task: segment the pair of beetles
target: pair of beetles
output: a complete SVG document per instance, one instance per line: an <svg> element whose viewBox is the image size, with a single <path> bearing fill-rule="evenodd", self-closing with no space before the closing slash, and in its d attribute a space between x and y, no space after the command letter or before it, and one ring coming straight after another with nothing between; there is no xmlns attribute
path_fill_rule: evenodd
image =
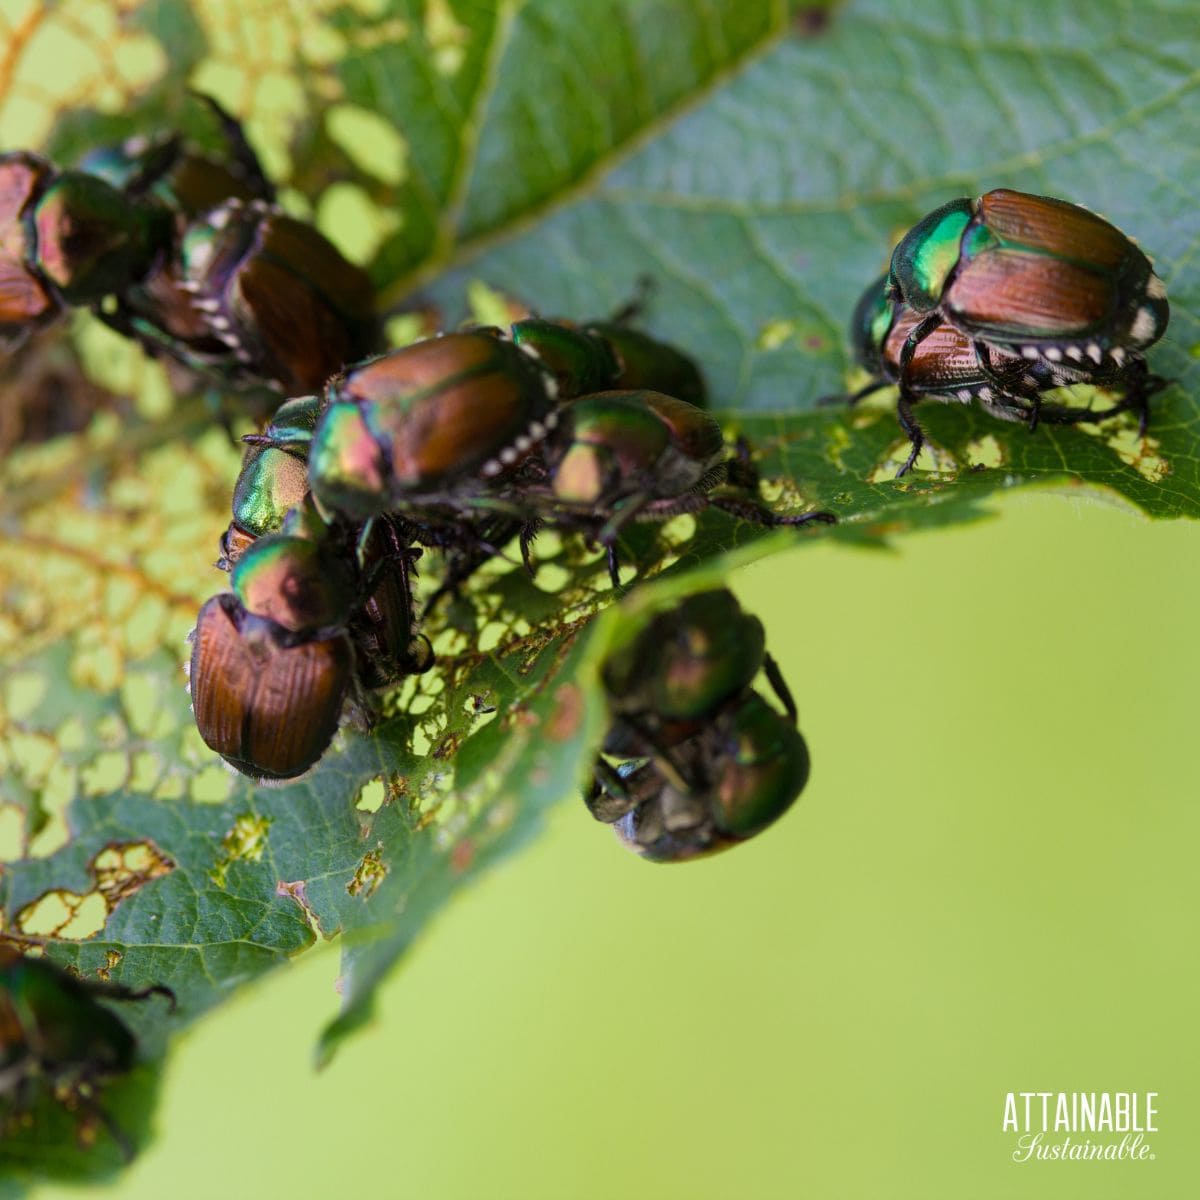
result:
<svg viewBox="0 0 1200 1200"><path fill-rule="evenodd" d="M135 139L88 153L75 169L60 170L40 155L21 150L0 155L0 349L10 350L73 307L88 307L111 328L142 343L150 353L167 355L218 379L250 414L261 417L283 397L316 389L344 364L382 348L373 283L310 224L285 214L275 203L276 193L237 122L213 100L203 95L223 149L213 156L175 136Z"/></svg>

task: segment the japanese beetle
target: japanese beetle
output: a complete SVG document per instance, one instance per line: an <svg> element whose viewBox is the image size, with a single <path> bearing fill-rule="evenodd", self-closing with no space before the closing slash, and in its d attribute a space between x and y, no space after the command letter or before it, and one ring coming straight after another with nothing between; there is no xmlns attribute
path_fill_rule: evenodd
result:
<svg viewBox="0 0 1200 1200"><path fill-rule="evenodd" d="M1116 227L1082 207L1054 199L999 188L976 199L953 200L919 221L895 247L888 278L890 294L919 314L936 314L972 338L995 345L1018 347L1025 357L1099 366L1118 349L1117 367L1159 340L1170 318L1165 288L1145 253Z"/></svg>
<svg viewBox="0 0 1200 1200"><path fill-rule="evenodd" d="M185 226L173 255L144 286L121 293L116 309L103 317L115 329L202 372L214 373L241 388L261 387L292 395L316 391L344 364L373 350L378 334L373 287L366 273L343 258L339 251L312 226L281 213L261 200L231 199Z"/></svg>
<svg viewBox="0 0 1200 1200"><path fill-rule="evenodd" d="M1031 398L1047 388L1081 382L1125 388L1123 407L1139 410L1145 428L1148 397L1164 383L1146 370L1143 352L1163 335L1170 315L1165 288L1147 256L1117 228L1087 210L1060 200L999 188L976 199L956 199L927 215L904 236L893 253L884 297L864 297L855 319L856 336L866 326L875 330L870 342L885 356L887 334L880 329L889 303L897 323L909 312L916 314L894 359L901 396L900 419L914 443L914 452L899 474L910 468L919 450L919 432L907 408L921 389L911 386L912 361L920 344L949 326L970 341L979 374L1003 395ZM926 360L926 372L945 369L945 353L936 353ZM1039 368L1021 375L1008 360L1016 355ZM966 387L978 395L985 383ZM962 357L953 345L950 357Z"/></svg>
<svg viewBox="0 0 1200 1200"><path fill-rule="evenodd" d="M57 172L47 160L26 151L0 154L0 338L11 346L55 318L66 305L90 305L131 286L149 273L170 240L170 217L157 203L133 203L105 181L78 171Z"/></svg>
<svg viewBox="0 0 1200 1200"><path fill-rule="evenodd" d="M679 741L750 684L765 662L765 636L760 620L742 611L734 595L723 589L690 595L676 607L653 618L636 638L608 658L602 669L602 678L614 724L605 744L612 753L641 753Z"/></svg>
<svg viewBox="0 0 1200 1200"><path fill-rule="evenodd" d="M654 862L681 862L723 851L759 834L786 812L805 787L811 766L807 746L794 724L767 704L754 690L747 689L692 737L674 747L672 757L685 767L685 787L663 769L663 760L655 758L626 767L622 782L634 805L612 824L621 842L638 854Z"/></svg>
<svg viewBox="0 0 1200 1200"><path fill-rule="evenodd" d="M774 660L766 653L761 622L742 611L731 592L717 590L691 595L673 609L657 615L602 665L601 673L613 721L596 764L593 784L585 799L594 818L614 826L624 843L654 861L681 861L720 850L757 834L786 810L802 790L808 775L808 750L795 728L797 708ZM786 716L778 714L749 686L761 668L784 707ZM623 759L614 770L607 758Z"/></svg>
<svg viewBox="0 0 1200 1200"><path fill-rule="evenodd" d="M493 480L510 472L552 428L558 418L546 375L528 355L490 330L475 330L420 341L355 367L330 382L309 451L309 477L313 494L325 508L359 520L387 511L454 509L458 498L480 490L480 481Z"/></svg>
<svg viewBox="0 0 1200 1200"><path fill-rule="evenodd" d="M137 1054L137 1041L127 1026L99 1000L132 1001L159 995L166 997L174 1011L175 995L161 984L137 990L116 984L78 978L46 958L27 957L10 945L0 945L0 1098L14 1111L28 1106L35 1081L40 1079L70 1104L82 1104L105 1124L128 1160L134 1156L127 1138L97 1103L94 1090L106 1080L132 1070Z"/></svg>
<svg viewBox="0 0 1200 1200"><path fill-rule="evenodd" d="M1110 357L1107 366L1084 371L1043 359L1030 360L1014 350L988 346L983 353L966 334L943 321L914 346L906 364L902 363L910 335L925 318L891 296L886 275L870 286L858 303L850 327L857 361L877 378L849 398L851 404L879 389L894 384L901 386L897 406L898 419L911 444L910 454L896 477L904 475L912 466L924 443L924 434L912 411L917 401L928 396L967 403L976 400L994 418L1027 423L1031 431L1040 423L1069 424L1100 421L1134 406L1140 410L1144 429L1147 397L1164 382L1146 374L1144 360L1129 361L1121 368ZM1097 385L1120 384L1129 389L1125 399L1103 410L1044 403L1043 392L1084 381Z"/></svg>
<svg viewBox="0 0 1200 1200"><path fill-rule="evenodd" d="M563 407L560 421L543 448L547 478L544 488L526 487L521 499L541 508L541 515L558 524L581 529L606 549L613 586L619 583L616 543L622 528L632 520L660 520L713 506L745 520L766 526L803 525L813 522L834 523L831 513L817 512L782 516L771 511L756 497L757 481L744 446L738 458L728 458L721 428L710 415L683 400L653 391L611 392L585 396Z"/></svg>
<svg viewBox="0 0 1200 1200"><path fill-rule="evenodd" d="M804 788L809 772L808 749L793 720L778 713L752 689L744 689L693 733L675 743L668 752L628 759L613 769L600 759L586 804L596 819L612 825L623 844L655 862L684 861L731 847L763 831L789 808Z"/></svg>
<svg viewBox="0 0 1200 1200"><path fill-rule="evenodd" d="M213 597L201 608L194 633L189 682L195 719L203 740L242 773L264 780L284 780L299 776L316 764L336 732L353 676L354 654L343 624L353 602L353 582L345 568L304 538L268 534L245 549L233 569L234 592Z"/></svg>
<svg viewBox="0 0 1200 1200"><path fill-rule="evenodd" d="M428 671L434 660L428 641L416 631L411 594L413 553L390 520L382 518L361 535L340 526L321 526L317 517L302 506L289 515L282 533L265 535L242 548L232 567L231 592L213 597L202 607L193 632L189 679L194 715L203 741L239 771L256 779L280 781L300 777L319 761L334 736L348 699L367 709L362 690L389 685L405 675Z"/></svg>
<svg viewBox="0 0 1200 1200"><path fill-rule="evenodd" d="M671 346L646 335L617 320L586 322L578 326L568 321L530 318L515 323L510 330L513 342L533 356L555 377L558 399L569 399L596 392L612 390L650 390L670 394L702 408L706 402L706 391L699 370L691 359Z"/></svg>
<svg viewBox="0 0 1200 1200"><path fill-rule="evenodd" d="M248 391L263 387L290 395L318 390L341 366L374 350L379 334L373 287L364 271L350 263L314 228L274 208L275 191L236 119L210 98L200 95L217 119L226 151L218 160L184 144L178 134L152 141L139 138L86 156L84 167L112 182L132 205L149 199L172 217L169 251L161 255L148 279L118 291L116 307L99 314L114 329L205 373L215 373L232 386Z"/></svg>
<svg viewBox="0 0 1200 1200"><path fill-rule="evenodd" d="M233 520L221 540L221 558L217 565L227 570L256 538L280 531L289 512L302 504L308 492L307 441L315 424L319 405L319 397L311 396L289 400L277 410L261 438L247 447L234 491L232 505Z"/></svg>

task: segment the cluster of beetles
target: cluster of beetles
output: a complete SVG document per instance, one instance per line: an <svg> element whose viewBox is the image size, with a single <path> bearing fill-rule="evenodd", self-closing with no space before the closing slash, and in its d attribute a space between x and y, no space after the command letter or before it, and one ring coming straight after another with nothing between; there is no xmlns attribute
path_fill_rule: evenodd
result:
<svg viewBox="0 0 1200 1200"><path fill-rule="evenodd" d="M247 445L218 559L230 586L201 607L193 636L188 688L204 742L240 772L261 781L292 781L316 766L347 716L369 723L383 693L436 665L422 622L498 549L515 540L527 569L536 570L537 531L548 526L603 550L614 588L620 585L619 538L629 524L715 508L764 527L834 522L829 512L777 513L762 500L750 446L730 447L707 407L703 375L688 355L635 329L636 305L603 321L523 319L507 328L471 327L386 351L370 279L309 224L285 214L235 118L204 97L225 149L213 158L174 135L101 149L66 171L27 151L0 155L0 343L10 348L72 306L90 307L110 328L213 379L259 422ZM910 448L897 476L911 471L926 440L912 409L924 397L980 403L994 417L1028 424L1094 422L1129 411L1145 431L1151 397L1166 382L1149 371L1144 355L1168 324L1166 291L1145 253L1109 222L1072 203L1003 189L947 203L916 223L896 245L888 272L866 288L850 323L854 354L872 381L847 401L895 386L897 416ZM765 648L762 626L725 589L697 593L652 619L602 667L612 722L584 793L588 810L645 859L677 863L753 838L786 811L805 787L810 765L790 691ZM124 1142L92 1097L95 1083L132 1066L133 1034L98 999L142 999L165 988L139 992L74 977L0 946L0 1096L16 1102L37 1076L83 1103ZM421 613L414 595L415 565L427 547L441 552L442 579ZM1101 410L1044 398L1073 384L1090 384L1118 398ZM751 686L763 673L779 706Z"/></svg>

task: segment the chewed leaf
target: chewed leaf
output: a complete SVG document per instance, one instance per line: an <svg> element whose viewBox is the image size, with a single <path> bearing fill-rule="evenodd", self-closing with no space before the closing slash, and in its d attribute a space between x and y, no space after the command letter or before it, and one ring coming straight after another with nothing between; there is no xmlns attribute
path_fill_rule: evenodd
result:
<svg viewBox="0 0 1200 1200"><path fill-rule="evenodd" d="M1200 160L1194 152L1200 35L1171 5L1097 3L1051 20L1034 0L1008 6L1014 42L981 0L861 1L820 20L773 0L517 0L240 5L28 1L0 12L0 141L70 164L96 146L177 129L210 150L221 146L195 88L239 114L288 212L313 221L381 287L395 338L531 312L583 322L642 300L634 322L697 359L730 444L744 436L774 510L833 512L837 526L769 531L714 510L634 525L622 539L622 602L616 605L602 553L568 530L545 529L535 543L533 579L507 545L426 622L439 663L386 695L370 729L351 710L319 766L285 787L254 787L203 746L188 709L186 639L201 603L229 583L213 566L241 456L196 375L163 366L82 312L30 340L0 365L0 935L99 982L170 987L179 1005L143 1005L127 1015L142 1055L136 1070L102 1090L105 1113L138 1145L145 1138L160 1060L177 1031L286 959L339 936L344 954L342 1007L319 1043L324 1059L370 1015L374 988L458 889L536 835L550 806L576 798L606 729L598 666L650 610L722 581L735 564L817 539L879 547L904 531L978 520L999 491L1027 486L1105 494L1155 517L1200 516ZM942 202L1002 185L1062 197L1098 210L1139 240L1168 287L1173 317L1149 364L1168 379L1143 437L1131 415L1032 432L967 405L924 402L917 411L930 443L911 475L894 478L908 449L889 390L853 410L834 402L865 382L848 348L849 314L905 229ZM106 1124L41 1089L27 1110L0 1109L0 1163L15 1180L112 1174L122 1158ZM430 550L419 561L421 601L436 593L443 562ZM1107 399L1078 389L1071 402L1105 408Z"/></svg>

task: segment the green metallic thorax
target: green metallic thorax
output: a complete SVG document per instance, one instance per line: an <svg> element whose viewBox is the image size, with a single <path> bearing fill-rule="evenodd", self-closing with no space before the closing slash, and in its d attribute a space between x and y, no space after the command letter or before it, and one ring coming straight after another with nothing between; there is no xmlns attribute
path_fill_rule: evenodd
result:
<svg viewBox="0 0 1200 1200"><path fill-rule="evenodd" d="M619 713L642 713L667 720L697 719L711 713L749 684L762 665L765 646L763 627L756 617L743 613L736 599L726 589L689 596L675 609L654 619L634 641L609 659L602 673L613 709Z"/></svg>
<svg viewBox="0 0 1200 1200"><path fill-rule="evenodd" d="M897 246L893 254L889 280L901 292L906 303L915 310L923 312L933 309L939 303L945 283L959 259L962 235L972 217L972 205L969 199L958 199L936 210L913 227Z"/></svg>
<svg viewBox="0 0 1200 1200"><path fill-rule="evenodd" d="M148 273L160 253L170 244L170 219L165 210L154 204L135 204L97 177L70 171L61 173L38 200L34 213L38 267L70 304L90 304L132 285Z"/></svg>
<svg viewBox="0 0 1200 1200"><path fill-rule="evenodd" d="M628 479L653 467L670 445L669 430L651 410L607 400L601 397L587 397L572 404L569 409L571 441L553 470L553 490L559 499L577 503L599 502L619 478Z"/></svg>
<svg viewBox="0 0 1200 1200"><path fill-rule="evenodd" d="M246 611L271 620L295 634L343 623L355 601L353 581L339 563L330 559L322 545L309 539L280 535L271 535L259 539L244 552L233 568L231 583L233 592Z"/></svg>
<svg viewBox="0 0 1200 1200"><path fill-rule="evenodd" d="M888 289L888 276L883 276L868 287L859 301L851 321L851 335L857 363L875 373L879 368L880 355L895 315L896 304Z"/></svg>
<svg viewBox="0 0 1200 1200"><path fill-rule="evenodd" d="M558 399L565 400L615 387L619 376L619 366L610 344L605 338L581 331L561 323L532 318L513 324L511 332L512 341L541 364L556 381Z"/></svg>
<svg viewBox="0 0 1200 1200"><path fill-rule="evenodd" d="M388 476L387 465L377 440L358 405L352 402L336 402L323 413L320 434L312 443L309 453L309 477L315 494L320 502L330 508L358 519L364 519L386 510Z"/></svg>
<svg viewBox="0 0 1200 1200"><path fill-rule="evenodd" d="M247 456L236 484L232 503L233 519L243 530L257 537L280 530L287 512L300 502L307 491L307 466L304 460L283 450L269 446L253 448Z"/></svg>

